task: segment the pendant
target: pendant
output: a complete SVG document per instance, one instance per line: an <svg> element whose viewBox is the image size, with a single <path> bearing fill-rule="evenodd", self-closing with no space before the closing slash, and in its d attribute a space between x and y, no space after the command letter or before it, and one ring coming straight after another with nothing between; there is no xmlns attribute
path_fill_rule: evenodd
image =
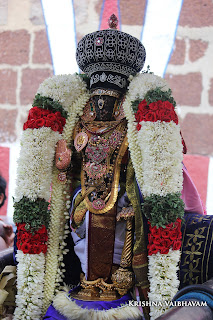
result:
<svg viewBox="0 0 213 320"><path fill-rule="evenodd" d="M60 172L58 175L58 179L61 184L65 184L67 181L66 172Z"/></svg>
<svg viewBox="0 0 213 320"><path fill-rule="evenodd" d="M92 204L93 208L97 210L100 210L104 208L106 204L105 204L104 200L103 200L100 198L97 199L92 202Z"/></svg>
<svg viewBox="0 0 213 320"><path fill-rule="evenodd" d="M86 133L85 132L81 132L77 134L74 141L74 145L77 152L80 152L86 145L88 141L88 137Z"/></svg>
<svg viewBox="0 0 213 320"><path fill-rule="evenodd" d="M98 180L99 179L105 174L107 170L107 166L104 164L98 164L87 162L84 168L89 178L92 179Z"/></svg>
<svg viewBox="0 0 213 320"><path fill-rule="evenodd" d="M98 104L99 109L103 109L104 105L104 100L100 98L99 97Z"/></svg>

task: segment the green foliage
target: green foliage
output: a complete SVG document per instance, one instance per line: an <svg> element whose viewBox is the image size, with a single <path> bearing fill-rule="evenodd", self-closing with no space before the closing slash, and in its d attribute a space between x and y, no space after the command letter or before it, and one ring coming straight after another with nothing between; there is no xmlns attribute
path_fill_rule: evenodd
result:
<svg viewBox="0 0 213 320"><path fill-rule="evenodd" d="M26 227L25 225L26 231L30 229L35 231L39 229L42 225L45 225L48 229L49 215L48 207L49 203L43 199L37 199L36 201L32 201L27 198L28 197L23 197L19 202L15 202L14 205L14 222L17 223L26 223Z"/></svg>
<svg viewBox="0 0 213 320"><path fill-rule="evenodd" d="M138 100L134 100L131 105L132 107L133 112L136 113L138 110L138 106L141 101L141 99L136 99Z"/></svg>
<svg viewBox="0 0 213 320"><path fill-rule="evenodd" d="M154 194L150 196L145 198L144 203L142 203L142 207L143 213L150 222L152 227L156 225L159 229L159 227L164 227L168 224L177 220L177 218L183 218L184 214L184 204L181 198L180 199L181 193L172 193L174 194L169 194L165 196L154 195Z"/></svg>
<svg viewBox="0 0 213 320"><path fill-rule="evenodd" d="M55 102L52 98L41 96L40 94L36 94L36 95L33 102L32 106L35 107L35 106L40 107L44 109L47 109L52 111L55 112L59 111L64 118L67 118L67 111L64 110L61 104L59 104L56 100Z"/></svg>
<svg viewBox="0 0 213 320"><path fill-rule="evenodd" d="M169 101L175 108L176 104L176 103L173 97L172 96L172 92L170 88L167 92L163 91L162 91L160 87L156 87L158 88L151 90L147 92L144 98L147 102L148 105L153 102L155 102L159 100L164 101Z"/></svg>

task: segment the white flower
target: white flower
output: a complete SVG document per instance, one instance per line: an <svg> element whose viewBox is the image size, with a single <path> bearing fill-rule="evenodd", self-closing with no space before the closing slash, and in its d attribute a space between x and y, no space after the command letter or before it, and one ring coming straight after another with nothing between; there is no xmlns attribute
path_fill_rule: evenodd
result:
<svg viewBox="0 0 213 320"><path fill-rule="evenodd" d="M16 202L20 201L23 196L25 196L31 200L35 200L38 198L42 198L48 201L50 197L50 187L52 176L52 170L55 151L55 146L56 142L60 139L60 134L51 130L51 128L43 127L38 129L27 129L23 132L21 142L21 149L20 156L18 160L17 179L15 198Z"/></svg>
<svg viewBox="0 0 213 320"><path fill-rule="evenodd" d="M148 277L150 284L150 288L149 297L150 301L159 301L163 303L162 307L152 305L150 308L151 319L155 319L165 312L168 307L164 303L164 301L171 301L175 294L177 293L179 285L179 281L177 277L179 259L180 259L180 250L174 250L170 249L168 254L160 254L159 252L148 257L149 259L149 268Z"/></svg>
<svg viewBox="0 0 213 320"><path fill-rule="evenodd" d="M138 73L130 83L129 88L129 96L132 102L133 101L139 99L143 100L146 94L149 90L155 89L158 87L160 87L162 91L168 91L169 89L168 85L165 79L150 73Z"/></svg>
<svg viewBox="0 0 213 320"><path fill-rule="evenodd" d="M142 155L143 181L142 190L144 197L154 194L164 196L171 193L181 192L183 180L182 167L182 146L180 132L180 127L173 122L163 122L159 121L155 122L146 122L142 121L141 123L142 127L138 133L138 143L140 147Z"/></svg>
<svg viewBox="0 0 213 320"><path fill-rule="evenodd" d="M86 84L82 79L81 77L76 74L68 74L66 75L56 75L52 77L45 80L44 81L39 87L38 91L36 92L40 94L40 95L52 98L53 100L58 102L62 105L64 109L70 113L74 112L73 111L72 108L72 104L83 94L86 92Z"/></svg>
<svg viewBox="0 0 213 320"><path fill-rule="evenodd" d="M43 296L44 267L45 263L45 258L43 253L37 254L24 254L22 251L18 250L16 258L18 262L17 269L17 276L18 280L17 285L16 307L14 315L14 320L22 319L37 320L41 319L41 312Z"/></svg>

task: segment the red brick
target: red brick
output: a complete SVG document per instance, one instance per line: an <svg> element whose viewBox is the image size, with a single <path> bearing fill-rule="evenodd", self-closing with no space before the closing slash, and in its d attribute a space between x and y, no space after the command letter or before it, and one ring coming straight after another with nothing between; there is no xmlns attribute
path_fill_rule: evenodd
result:
<svg viewBox="0 0 213 320"><path fill-rule="evenodd" d="M180 15L179 26L199 27L212 26L213 24L213 18L212 20L213 14L213 4L212 0L184 0L183 3L182 9Z"/></svg>
<svg viewBox="0 0 213 320"><path fill-rule="evenodd" d="M14 142L16 139L17 138L16 133L16 122L17 114L18 114L17 110L14 110L0 109L0 142Z"/></svg>
<svg viewBox="0 0 213 320"><path fill-rule="evenodd" d="M47 37L46 32L46 30L41 30L35 33L34 47L33 58L33 63L48 63L52 64L52 63L49 46Z"/></svg>
<svg viewBox="0 0 213 320"><path fill-rule="evenodd" d="M31 104L33 100L39 86L41 82L42 82L47 78L51 76L52 76L52 71L48 69L33 69L27 68L23 70L22 79L22 83L20 96L21 104L25 105L27 104Z"/></svg>
<svg viewBox="0 0 213 320"><path fill-rule="evenodd" d="M132 1L126 0L120 0L120 7L121 23L127 25L140 25L142 26L144 22L145 9L146 5L146 1L144 0L136 0Z"/></svg>
<svg viewBox="0 0 213 320"><path fill-rule="evenodd" d="M174 98L179 105L194 106L199 106L201 102L201 93L203 89L202 84L202 77L201 73L189 73L185 75L176 75L166 74L165 78L169 84L169 85L172 90L172 91Z"/></svg>
<svg viewBox="0 0 213 320"><path fill-rule="evenodd" d="M5 69L1 70L0 71L0 84L1 82L0 89L0 103L3 104L16 104L16 95L17 77L17 73L11 70Z"/></svg>
<svg viewBox="0 0 213 320"><path fill-rule="evenodd" d="M169 62L171 64L177 65L181 65L184 64L185 58L186 45L184 40L182 40L176 39L174 46L173 52L171 56L171 58Z"/></svg>
<svg viewBox="0 0 213 320"><path fill-rule="evenodd" d="M190 40L189 58L189 59L193 62L204 56L206 50L208 46L208 42L203 41L199 40Z"/></svg>
<svg viewBox="0 0 213 320"><path fill-rule="evenodd" d="M210 88L208 94L209 92L209 102L212 107L213 105L213 79L212 77L210 84Z"/></svg>
<svg viewBox="0 0 213 320"><path fill-rule="evenodd" d="M20 30L16 31L5 31L0 33L0 64L4 63L14 65L20 65L26 63L28 63L29 59L30 34L25 30Z"/></svg>
<svg viewBox="0 0 213 320"><path fill-rule="evenodd" d="M188 153L191 154L209 155L213 155L213 143L212 145L213 137L213 115L203 114L196 114L188 113L184 119L180 121L181 130L188 149Z"/></svg>

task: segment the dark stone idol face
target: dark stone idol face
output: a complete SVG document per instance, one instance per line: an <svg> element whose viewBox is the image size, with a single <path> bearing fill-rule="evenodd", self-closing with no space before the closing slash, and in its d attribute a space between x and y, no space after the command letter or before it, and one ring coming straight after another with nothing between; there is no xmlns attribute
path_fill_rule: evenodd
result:
<svg viewBox="0 0 213 320"><path fill-rule="evenodd" d="M116 102L116 98L111 96L104 95L102 96L94 96L91 98L93 101L95 107L96 115L95 121L111 121L115 120L114 116L113 115L114 107Z"/></svg>

